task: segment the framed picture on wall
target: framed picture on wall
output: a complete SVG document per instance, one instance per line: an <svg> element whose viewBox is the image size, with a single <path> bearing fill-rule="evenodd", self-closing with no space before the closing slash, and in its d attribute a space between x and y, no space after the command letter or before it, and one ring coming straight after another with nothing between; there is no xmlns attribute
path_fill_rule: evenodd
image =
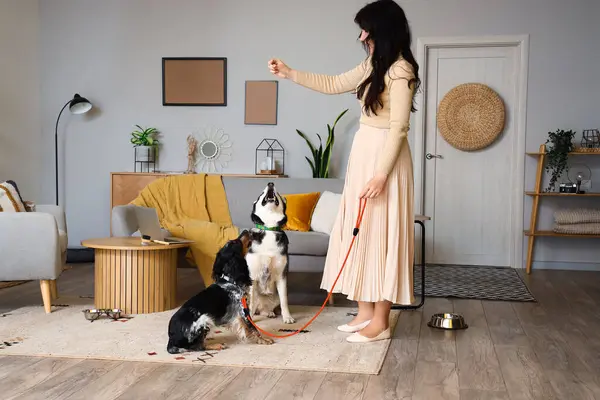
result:
<svg viewBox="0 0 600 400"><path fill-rule="evenodd" d="M244 121L246 125L277 125L278 103L278 81L246 81L245 92L245 112Z"/></svg>
<svg viewBox="0 0 600 400"><path fill-rule="evenodd" d="M162 98L163 106L227 106L227 58L217 57L163 57L162 62Z"/></svg>

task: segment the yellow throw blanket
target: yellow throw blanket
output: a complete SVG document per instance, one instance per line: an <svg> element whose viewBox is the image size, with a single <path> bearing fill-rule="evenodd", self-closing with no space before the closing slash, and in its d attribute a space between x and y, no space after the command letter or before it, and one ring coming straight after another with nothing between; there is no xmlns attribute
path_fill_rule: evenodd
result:
<svg viewBox="0 0 600 400"><path fill-rule="evenodd" d="M207 287L212 281L211 274L214 261L219 250L227 241L238 237L239 229L232 223L221 175L193 174L171 176L155 180L142 190L138 197L129 204L157 209L161 227L168 230L171 235L195 241L190 247L192 257ZM190 252L188 252L187 258L190 259Z"/></svg>

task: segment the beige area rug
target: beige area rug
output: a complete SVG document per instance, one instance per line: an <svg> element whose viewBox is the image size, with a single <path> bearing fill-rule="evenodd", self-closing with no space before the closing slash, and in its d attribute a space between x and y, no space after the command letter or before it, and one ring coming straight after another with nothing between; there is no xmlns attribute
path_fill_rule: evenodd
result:
<svg viewBox="0 0 600 400"><path fill-rule="evenodd" d="M0 281L0 289L2 289L20 285L29 282L27 281Z"/></svg>
<svg viewBox="0 0 600 400"><path fill-rule="evenodd" d="M369 374L379 374L391 340L362 344L354 344L344 341L348 334L340 332L335 328L351 319L347 314L354 309L328 306L305 332L288 338L279 339L272 345L241 344L225 329L214 329L210 334L211 340L226 344L228 348L222 351L195 352L173 355L166 352L168 322L175 310L159 313L134 315L133 318L114 321L106 317L92 322L85 320L82 309L93 308L92 299L60 298L53 302L56 306L51 314L45 314L42 306L29 306L9 312L0 320L0 355L46 356L152 362L263 368ZM281 318L272 319L256 316L256 323L262 328L273 333L286 334L278 329L300 329L320 307L291 306L291 312L298 322L291 325L282 324ZM400 312L393 310L391 316L392 330L396 325Z"/></svg>

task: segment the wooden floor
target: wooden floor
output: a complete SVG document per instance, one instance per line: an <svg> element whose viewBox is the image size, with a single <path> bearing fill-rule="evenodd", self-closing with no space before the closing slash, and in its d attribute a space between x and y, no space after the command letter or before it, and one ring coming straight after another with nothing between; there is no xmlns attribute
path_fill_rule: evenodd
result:
<svg viewBox="0 0 600 400"><path fill-rule="evenodd" d="M600 399L600 272L535 271L526 281L540 303L517 303L427 298L424 309L416 312L403 312L381 373L377 376L239 368L162 365L151 363L0 356L0 399L7 399L253 399L386 399L465 399L562 399L567 400ZM0 314L15 308L42 302L38 282L31 282L21 286L0 290ZM93 268L80 264L65 272L58 283L60 293L93 295ZM425 325L432 313L453 310L463 314L470 327L466 331L452 332L433 330ZM318 304L324 293L309 289L318 287L319 277L295 275L289 280L302 281L289 296L292 303ZM179 270L180 295L182 299L195 292L200 284L196 270Z"/></svg>

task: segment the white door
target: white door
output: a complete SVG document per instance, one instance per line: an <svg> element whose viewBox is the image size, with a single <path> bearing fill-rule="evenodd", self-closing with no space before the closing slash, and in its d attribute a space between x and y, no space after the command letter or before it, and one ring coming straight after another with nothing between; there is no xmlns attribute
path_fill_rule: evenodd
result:
<svg viewBox="0 0 600 400"><path fill-rule="evenodd" d="M427 75L425 92L426 110L425 133L425 152L437 157L426 157L424 163L424 213L433 217L426 234L427 248L427 263L463 265L510 266L512 172L512 167L518 155L513 154L512 148L515 131L515 111L513 105L517 96L519 69L517 47L492 47L434 48L428 50ZM440 102L449 90L462 83L482 83L496 91L504 101L506 112L505 130L499 139L488 148L474 152L466 152L454 148L443 139L437 128L436 111Z"/></svg>

